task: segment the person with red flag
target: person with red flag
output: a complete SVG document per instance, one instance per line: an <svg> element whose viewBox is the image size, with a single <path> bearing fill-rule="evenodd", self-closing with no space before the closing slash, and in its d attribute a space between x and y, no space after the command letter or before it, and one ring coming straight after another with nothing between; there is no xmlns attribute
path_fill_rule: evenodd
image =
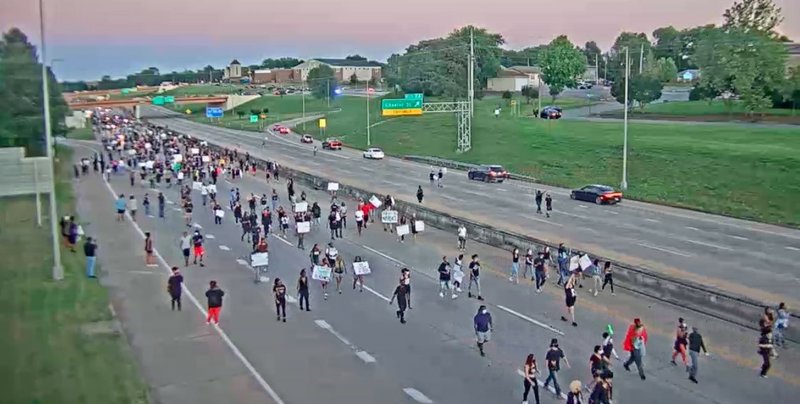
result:
<svg viewBox="0 0 800 404"><path fill-rule="evenodd" d="M635 362L639 375L642 380L646 380L643 363L643 358L645 354L646 345L648 338L647 330L639 318L635 318L633 323L628 328L623 344L623 349L631 353L628 359L623 365L626 371L630 371L630 365Z"/></svg>

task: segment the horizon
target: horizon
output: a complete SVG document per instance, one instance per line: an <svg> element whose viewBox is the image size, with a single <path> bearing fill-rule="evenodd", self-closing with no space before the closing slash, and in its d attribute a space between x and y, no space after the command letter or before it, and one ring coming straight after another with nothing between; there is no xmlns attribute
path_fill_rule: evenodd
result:
<svg viewBox="0 0 800 404"><path fill-rule="evenodd" d="M206 0L172 0L168 10L157 0L140 0L134 10L122 4L108 4L93 0L76 0L67 4L45 0L47 59L62 59L52 68L60 81L98 80L105 74L117 79L154 65L164 72L200 69L208 64L220 69L236 58L244 65L260 64L264 58L293 57L305 60L315 58L343 58L354 53L383 63L392 53L400 53L408 46L421 40L445 36L461 26L474 25L502 35L506 41L505 48L516 49L545 44L560 34L566 34L575 45L582 46L593 39L605 53L621 31L645 32L651 40L654 29L671 25L679 29L721 22L724 10L733 4L733 0L705 0L701 6L692 0L674 0L668 4L651 0L638 1L610 0L601 6L592 5L593 0L579 0L543 10L540 4L520 0L499 0L491 10L484 10L477 4L464 5L452 0L438 0L434 4L421 0L408 0L390 15L371 12L372 2L365 0L347 0L342 11L319 12L319 0L296 0L290 9L273 10L257 0L234 0L235 6L229 7L231 18L221 21L217 6ZM13 27L20 28L39 49L38 4L24 0L7 0L0 18L0 29L4 32ZM796 41L800 40L800 2L776 0L776 4L783 9L784 20L777 30ZM619 7L625 7L626 13L619 13ZM420 16L418 10L431 10ZM447 14L458 5L458 11ZM217 27L213 33L207 27Z"/></svg>

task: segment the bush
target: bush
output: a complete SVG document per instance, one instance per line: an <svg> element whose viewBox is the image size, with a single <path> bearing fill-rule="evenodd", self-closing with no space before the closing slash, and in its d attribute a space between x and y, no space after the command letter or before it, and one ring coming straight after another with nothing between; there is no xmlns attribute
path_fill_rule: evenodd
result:
<svg viewBox="0 0 800 404"><path fill-rule="evenodd" d="M505 99L511 99L512 97L512 93L509 91L507 90L502 93L502 98Z"/></svg>

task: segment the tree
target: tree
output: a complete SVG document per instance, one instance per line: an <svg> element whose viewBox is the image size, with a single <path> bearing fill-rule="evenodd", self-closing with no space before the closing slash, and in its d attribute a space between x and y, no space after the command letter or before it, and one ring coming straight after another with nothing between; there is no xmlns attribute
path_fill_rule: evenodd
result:
<svg viewBox="0 0 800 404"><path fill-rule="evenodd" d="M349 81L351 85L356 85L358 82L358 78L355 72L350 76Z"/></svg>
<svg viewBox="0 0 800 404"><path fill-rule="evenodd" d="M303 61L296 58L286 57L276 59L268 58L263 60L260 67L268 69L277 68L292 68L302 63Z"/></svg>
<svg viewBox="0 0 800 404"><path fill-rule="evenodd" d="M509 50L503 49L500 60L501 64L506 67L515 66L534 66L539 64L539 57L541 53L546 47L546 44L533 47L528 47L518 51L516 50Z"/></svg>
<svg viewBox="0 0 800 404"><path fill-rule="evenodd" d="M697 46L695 60L702 73L700 79L701 84L720 94L728 93L738 95L750 115L762 109L769 94L781 88L786 72L785 65L787 56L784 45L766 33L742 28L727 28L710 31Z"/></svg>
<svg viewBox="0 0 800 404"><path fill-rule="evenodd" d="M269 112L269 108L264 108L260 111L264 114L268 114Z"/></svg>
<svg viewBox="0 0 800 404"><path fill-rule="evenodd" d="M725 10L723 15L724 21L723 28L739 28L745 30L753 30L771 35L775 35L772 31L784 20L781 14L782 9L776 6L772 0L742 0L742 2L734 2L731 8Z"/></svg>
<svg viewBox="0 0 800 404"><path fill-rule="evenodd" d="M13 28L2 35L0 42L0 105L4 105L0 110L0 147L24 147L29 155L43 155L45 151L41 66L36 49L21 30ZM48 69L46 74L49 86L49 99L51 115L51 126L54 135L66 132L63 123L68 108L61 94L61 88L51 70Z"/></svg>
<svg viewBox="0 0 800 404"><path fill-rule="evenodd" d="M678 70L676 65L672 58L661 58L656 61L651 70L652 75L658 79L662 82L667 82L675 80L677 77Z"/></svg>
<svg viewBox="0 0 800 404"><path fill-rule="evenodd" d="M556 97L564 88L573 87L577 84L577 79L585 72L587 63L586 56L568 40L567 36L563 35L552 40L541 56L542 79L547 84L550 89L550 94L555 102Z"/></svg>
<svg viewBox="0 0 800 404"><path fill-rule="evenodd" d="M512 91L507 90L503 92L501 96L502 98L507 100L511 100L513 96L511 92Z"/></svg>
<svg viewBox="0 0 800 404"><path fill-rule="evenodd" d="M658 78L649 73L637 74L630 75L628 86L628 103L627 108L631 108L635 102L638 102L641 109L643 110L647 104L659 99L662 94L663 85ZM615 81L611 89L611 93L617 101L623 104L625 100L624 87L624 75L622 80Z"/></svg>
<svg viewBox="0 0 800 404"><path fill-rule="evenodd" d="M346 60L361 61L367 61L367 58L357 54L355 55L349 55L345 58Z"/></svg>
<svg viewBox="0 0 800 404"><path fill-rule="evenodd" d="M785 86L783 90L783 94L785 98L792 106L793 112L800 104L800 66L796 66L789 69L789 74L786 80Z"/></svg>
<svg viewBox="0 0 800 404"><path fill-rule="evenodd" d="M589 64L594 64L595 60L599 60L601 58L602 52L598 45L597 45L595 41L590 41L585 44L583 51Z"/></svg>
<svg viewBox="0 0 800 404"><path fill-rule="evenodd" d="M251 108L250 113L252 115L259 115L261 111L260 109L254 109L256 108L252 109Z"/></svg>
<svg viewBox="0 0 800 404"><path fill-rule="evenodd" d="M631 67L631 73L638 73L638 61L641 54L643 58L643 69L649 65L652 59L652 46L645 33L622 32L616 39L612 47L609 52L608 69L608 74L611 79L616 82L624 80L625 70L625 48L628 48L630 57ZM640 53L644 48L644 54Z"/></svg>
<svg viewBox="0 0 800 404"><path fill-rule="evenodd" d="M531 100L534 99L538 99L539 95L539 89L536 87L527 85L522 87L521 91L521 95L526 98L526 104L530 104Z"/></svg>
<svg viewBox="0 0 800 404"><path fill-rule="evenodd" d="M246 114L246 112L242 110L236 110L236 115L240 118L238 119L243 119Z"/></svg>
<svg viewBox="0 0 800 404"><path fill-rule="evenodd" d="M330 97L332 97L337 83L333 69L329 66L322 63L321 65L310 70L306 80L313 96L319 99Z"/></svg>

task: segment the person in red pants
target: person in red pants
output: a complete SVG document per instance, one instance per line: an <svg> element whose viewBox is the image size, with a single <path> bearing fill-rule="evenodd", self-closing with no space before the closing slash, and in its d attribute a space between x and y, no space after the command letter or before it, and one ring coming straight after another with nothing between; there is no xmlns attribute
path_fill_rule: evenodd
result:
<svg viewBox="0 0 800 404"><path fill-rule="evenodd" d="M208 308L207 320L207 324L210 324L213 320L215 324L219 324L219 314L222 306L222 302L224 294L224 291L219 288L216 281L212 280L210 284L209 290L205 294L207 298Z"/></svg>

